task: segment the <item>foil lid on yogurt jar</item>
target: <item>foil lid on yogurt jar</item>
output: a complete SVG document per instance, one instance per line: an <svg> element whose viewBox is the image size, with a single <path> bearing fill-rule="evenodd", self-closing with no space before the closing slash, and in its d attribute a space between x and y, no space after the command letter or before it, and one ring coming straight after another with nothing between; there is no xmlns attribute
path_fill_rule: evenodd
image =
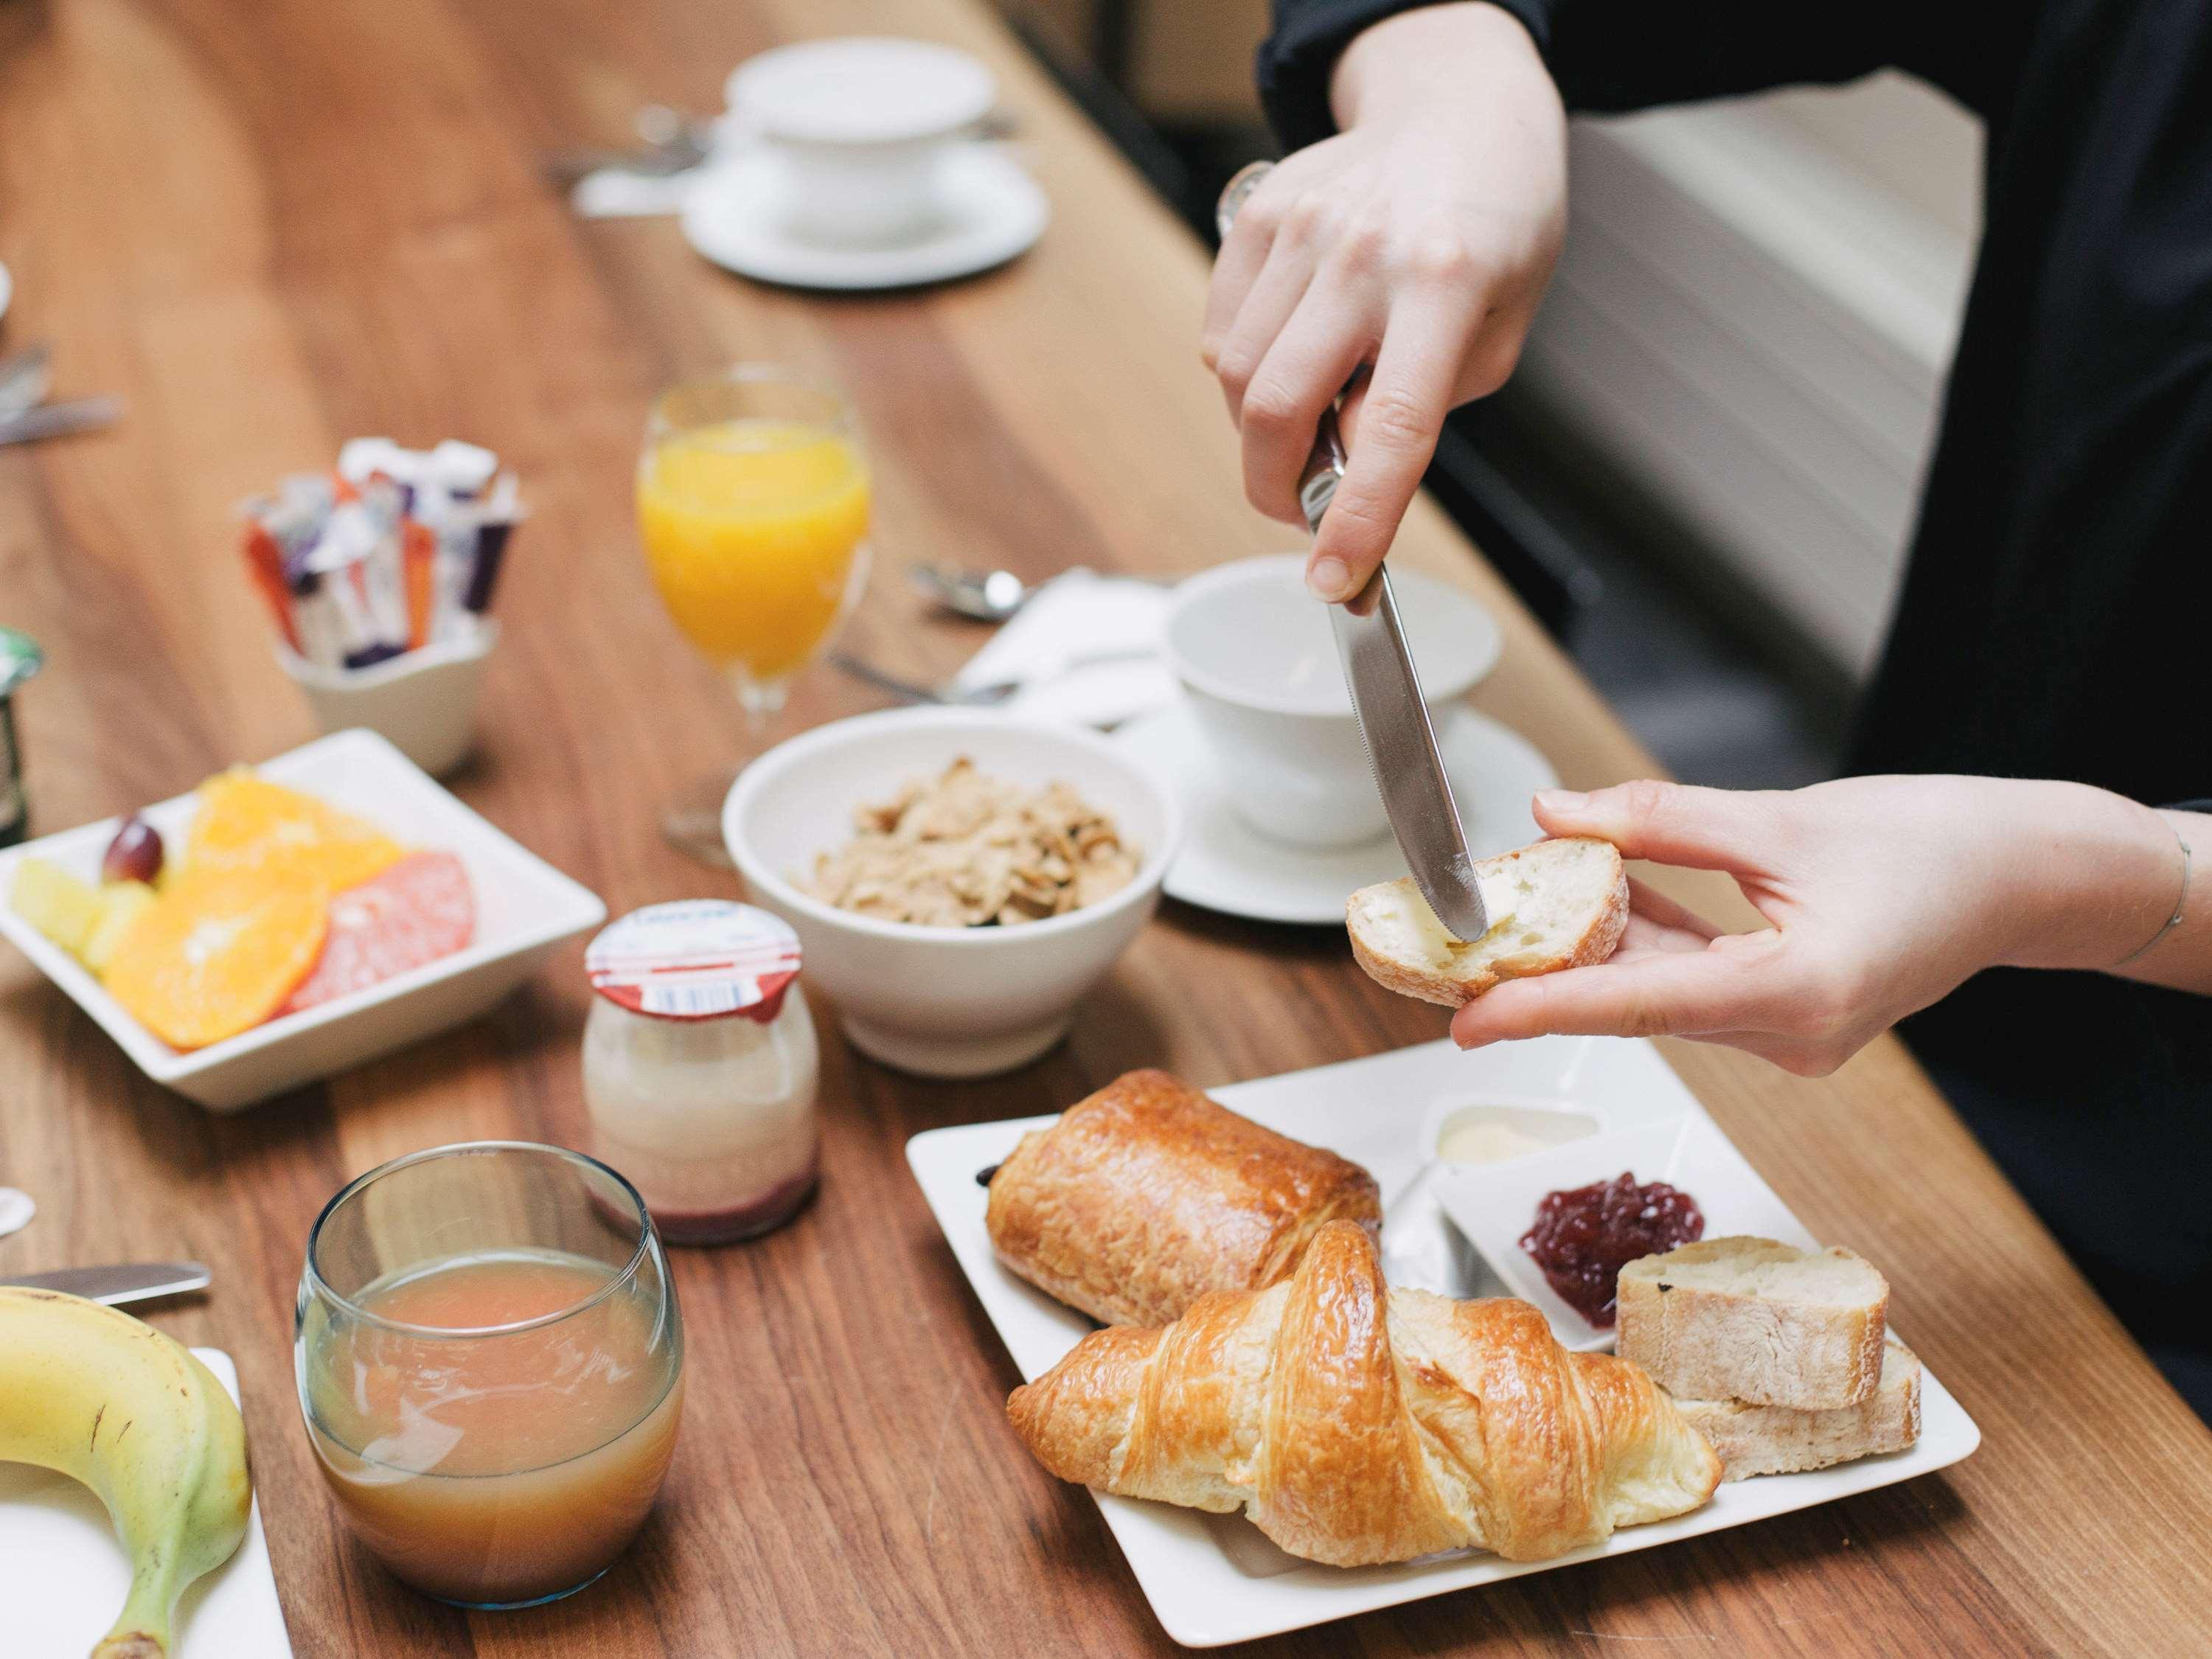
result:
<svg viewBox="0 0 2212 1659"><path fill-rule="evenodd" d="M598 994L633 1012L674 1020L704 1020L738 1015L765 1024L775 1020L801 966L801 947L794 931L779 917L751 906L724 900L694 900L651 905L631 913L604 929L587 948L585 963L588 980Z"/></svg>

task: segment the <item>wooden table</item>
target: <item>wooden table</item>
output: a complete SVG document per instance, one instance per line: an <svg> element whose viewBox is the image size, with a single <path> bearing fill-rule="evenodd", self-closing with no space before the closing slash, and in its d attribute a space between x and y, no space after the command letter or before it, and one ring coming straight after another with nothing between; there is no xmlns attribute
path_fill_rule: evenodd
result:
<svg viewBox="0 0 2212 1659"><path fill-rule="evenodd" d="M21 700L37 823L53 830L166 795L311 735L235 564L231 503L361 433L486 442L520 468L536 511L514 553L468 801L623 909L729 885L663 848L653 811L680 782L744 752L726 692L678 640L642 580L629 520L629 469L647 398L672 376L739 358L791 360L831 372L858 398L880 471L880 566L848 643L898 668L945 672L977 636L922 616L899 571L923 554L1045 574L1071 563L1168 574L1296 543L1241 505L1231 432L1196 355L1204 253L969 0L0 0L0 254L18 278L9 340L54 339L64 391L125 393L131 418L108 435L0 452L0 617L44 640L52 665ZM0 1271L185 1255L214 1265L213 1294L155 1317L166 1330L236 1355L276 1575L302 1656L1115 1653L1168 1649L1086 1497L1045 1477L1012 1441L1000 1407L1016 1376L927 1217L901 1151L921 1128L1057 1109L1127 1066L1161 1063L1205 1083L1256 1077L1436 1037L1441 1018L1361 977L1338 933L1248 925L1171 905L1126 958L1066 1046L1015 1075L973 1085L918 1083L829 1047L825 1187L801 1221L760 1243L679 1258L691 1334L690 1418L667 1496L638 1546L601 1586L543 1611L468 1617L402 1590L340 1532L300 1431L287 1344L302 1242L316 1208L348 1176L402 1151L478 1136L580 1139L577 1042L586 999L574 950L492 1016L447 1037L230 1119L164 1094L12 951L0 961L0 1174L39 1196L41 1218L0 1248ZM1707 1539L1430 1601L1272 1644L1279 1653L1607 1650L1644 1641L1700 1653L2202 1651L2212 1598L2212 1438L2157 1376L1895 1043L1881 1042L1831 1080L1797 1081L1733 1052L1676 1044L1668 1057L1810 1227L1860 1247L1891 1273L1897 1323L1983 1425L1983 1449L1948 1474ZM1039 250L1000 275L915 295L830 301L754 289L699 263L668 221L578 223L536 174L539 151L623 133L628 111L653 98L711 108L729 64L794 33L889 29L958 41L995 64L1057 217ZM1649 773L1652 764L1437 513L1419 507L1398 556L1468 583L1503 619L1507 653L1478 703L1534 737L1575 785ZM795 700L791 729L867 706L852 686L819 672Z"/></svg>

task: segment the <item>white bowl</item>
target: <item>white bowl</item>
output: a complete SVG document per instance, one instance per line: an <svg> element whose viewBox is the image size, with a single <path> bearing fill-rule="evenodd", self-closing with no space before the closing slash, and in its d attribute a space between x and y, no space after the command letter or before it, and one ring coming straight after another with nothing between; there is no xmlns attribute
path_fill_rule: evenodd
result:
<svg viewBox="0 0 2212 1659"><path fill-rule="evenodd" d="M92 880L119 820L112 819L46 836L0 854L0 931L79 1004L150 1078L215 1110L228 1112L334 1073L470 1019L514 989L561 943L603 923L606 908L597 896L525 849L449 793L375 732L354 730L326 737L257 765L259 775L362 816L409 846L453 852L466 867L477 908L475 937L467 948L405 973L194 1051L176 1051L139 1024L82 964L18 916L9 903L17 865L26 857L45 858ZM173 847L191 817L196 797L188 793L143 809L143 814Z"/></svg>
<svg viewBox="0 0 2212 1659"><path fill-rule="evenodd" d="M1008 1070L1042 1054L1066 1031L1081 1002L1151 917L1182 827L1173 791L1139 761L1093 732L985 712L933 708L888 710L829 724L774 748L744 769L725 802L725 842L755 902L782 916L798 933L805 956L801 978L836 1000L849 1041L872 1058L932 1078L974 1077ZM933 775L963 755L986 774L1031 787L1061 780L1110 817L1143 859L1133 882L1101 902L1064 915L1010 927L956 928L894 923L839 909L800 890L793 881L852 836L854 807L890 798L906 780Z"/></svg>
<svg viewBox="0 0 2212 1659"><path fill-rule="evenodd" d="M467 756L472 744L476 708L485 666L500 635L497 620L483 617L460 636L440 641L362 670L332 669L307 661L280 641L274 647L278 663L305 694L319 727L327 733L364 726L387 738L410 760L435 777L449 773Z"/></svg>
<svg viewBox="0 0 2212 1659"><path fill-rule="evenodd" d="M1342 674L1328 607L1304 588L1303 554L1251 558L1216 568L1177 585L1164 629L1164 652L1222 775L1225 794L1240 817L1262 836L1303 848L1340 848L1380 836L1389 827ZM1432 722L1491 671L1501 653L1500 630L1482 605L1449 584L1412 572L1393 573L1393 586Z"/></svg>

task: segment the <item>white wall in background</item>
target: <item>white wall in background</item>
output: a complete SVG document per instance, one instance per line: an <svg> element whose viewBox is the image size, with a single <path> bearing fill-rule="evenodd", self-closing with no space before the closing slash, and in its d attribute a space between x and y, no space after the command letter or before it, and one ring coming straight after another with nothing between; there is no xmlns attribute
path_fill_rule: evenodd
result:
<svg viewBox="0 0 2212 1659"><path fill-rule="evenodd" d="M1568 247L1522 363L1522 382L1628 475L1674 510L1725 562L1855 673L1871 666L1893 592L1966 292L1979 214L1980 127L1972 116L1917 82L1887 73L1845 89L1815 89L1574 124Z"/></svg>

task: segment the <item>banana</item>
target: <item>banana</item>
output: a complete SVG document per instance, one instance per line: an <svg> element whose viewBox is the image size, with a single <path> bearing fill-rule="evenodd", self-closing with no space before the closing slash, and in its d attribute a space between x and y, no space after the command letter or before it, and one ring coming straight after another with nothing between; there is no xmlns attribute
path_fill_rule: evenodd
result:
<svg viewBox="0 0 2212 1659"><path fill-rule="evenodd" d="M81 1481L101 1498L133 1568L131 1592L117 1623L93 1650L93 1659L161 1659L169 1653L174 1604L185 1587L230 1557L246 1533L251 1496L241 1414L217 1379L182 1346L130 1315L80 1298L46 1291L0 1288L0 1461L37 1464Z"/></svg>

